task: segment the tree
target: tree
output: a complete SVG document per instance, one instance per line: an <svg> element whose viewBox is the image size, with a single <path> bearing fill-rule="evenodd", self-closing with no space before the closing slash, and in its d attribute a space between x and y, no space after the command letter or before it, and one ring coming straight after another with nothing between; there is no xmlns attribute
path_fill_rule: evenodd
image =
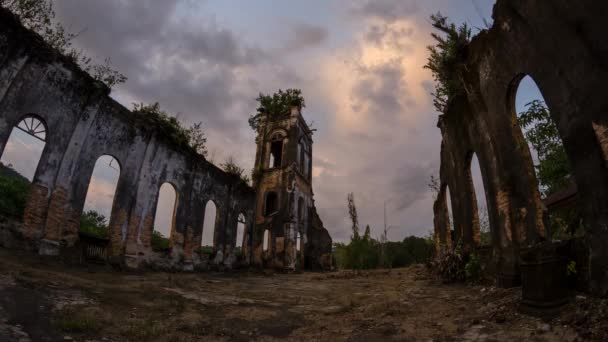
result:
<svg viewBox="0 0 608 342"><path fill-rule="evenodd" d="M301 108L305 108L305 102L300 89L288 89L284 91L280 89L272 95L267 95L262 93L261 92L256 100L259 105L257 113L250 116L248 121L251 128L257 131L261 119L265 116L273 118L284 114L289 113L291 106L298 106Z"/></svg>
<svg viewBox="0 0 608 342"><path fill-rule="evenodd" d="M105 216L94 210L90 210L85 212L81 215L80 222L80 232L95 236L101 238L108 238L108 228L107 219Z"/></svg>
<svg viewBox="0 0 608 342"><path fill-rule="evenodd" d="M433 174L431 174L430 177L428 184L427 182L427 187L431 190L433 195L433 199L436 200L440 191L441 185L440 187L440 182L439 177L437 177Z"/></svg>
<svg viewBox="0 0 608 342"><path fill-rule="evenodd" d="M538 156L538 162L535 166L536 174L544 196L548 195L567 186L571 175L571 167L558 131L557 127L551 117L548 109L543 101L535 100L525 105L526 109L519 114L518 120L528 142L532 145Z"/></svg>
<svg viewBox="0 0 608 342"><path fill-rule="evenodd" d="M105 59L103 64L93 64L91 58L85 55L83 51L73 47L73 41L78 35L78 33L68 32L61 23L57 22L52 0L0 0L0 6L9 10L17 16L25 27L37 33L51 46L64 55L70 58L79 65L85 71L91 74L95 79L104 83L110 88L123 83L127 80L126 76L111 67L111 62L109 58Z"/></svg>
<svg viewBox="0 0 608 342"><path fill-rule="evenodd" d="M159 103L156 102L152 104L136 103L133 104L133 112L141 114L147 119L157 124L168 139L178 145L186 146L196 153L205 157L207 154L206 143L207 139L202 128L202 122L195 123L186 129L177 117L169 114L161 109Z"/></svg>
<svg viewBox="0 0 608 342"><path fill-rule="evenodd" d="M445 36L435 33L430 34L437 42L436 46L427 46L430 53L427 64L423 67L432 71L435 82L435 92L432 94L434 98L433 102L436 110L442 113L446 112L448 104L456 95L462 91L462 86L458 74L459 65L463 63L466 49L470 41L471 35L471 28L465 23L457 27L454 23L448 23L447 18L439 13L430 16L431 22L433 27L445 35Z"/></svg>
<svg viewBox="0 0 608 342"><path fill-rule="evenodd" d="M229 156L224 163L220 164L220 167L227 173L232 174L237 176L243 181L248 184L250 183L250 178L245 174L245 170L238 165L234 160L233 156Z"/></svg>
<svg viewBox="0 0 608 342"><path fill-rule="evenodd" d="M353 240L357 240L360 238L359 233L359 227L358 216L354 198L354 194L352 192L347 195L347 202L349 213L350 218L352 223L352 230L353 234L352 238Z"/></svg>

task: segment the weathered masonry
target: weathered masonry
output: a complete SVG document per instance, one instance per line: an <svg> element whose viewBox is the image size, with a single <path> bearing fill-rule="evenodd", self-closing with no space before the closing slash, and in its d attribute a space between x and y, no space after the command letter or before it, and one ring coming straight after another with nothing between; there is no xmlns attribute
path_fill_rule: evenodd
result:
<svg viewBox="0 0 608 342"><path fill-rule="evenodd" d="M526 75L531 76L539 86L553 119L557 126L573 170L573 179L578 190L578 203L587 231L584 241L587 257L579 266L585 277L587 290L603 295L608 293L608 100L605 91L608 82L608 43L604 22L608 15L608 2L592 0L557 1L497 0L493 12L494 24L490 29L481 31L468 46L462 67L459 71L464 90L462 95L452 100L446 113L440 117L438 125L442 134L440 179L442 188L434 205L436 241L439 253L454 247L456 241L473 248L480 243L479 220L470 169L471 157L475 153L479 160L488 206L494 260L499 285L508 286L518 283L520 250L546 239L548 235L543 216L543 207L530 153L516 119L515 106L515 92L521 79ZM454 230L451 230L446 198L448 187L451 198Z"/></svg>
<svg viewBox="0 0 608 342"><path fill-rule="evenodd" d="M331 267L331 258L332 240L317 214L314 204L312 185L312 132L303 118L300 106L293 106L290 112L276 117L265 116L258 129L256 158L254 175L257 192L255 219L253 260L257 264L275 268L291 270L300 268L315 269L326 269Z"/></svg>
<svg viewBox="0 0 608 342"><path fill-rule="evenodd" d="M198 155L172 143L155 123L144 115L131 112L109 97L109 90L80 69L77 65L51 48L36 34L24 28L12 14L0 8L0 156L4 150L12 129L23 122L35 122L32 133L44 129L45 146L34 177L22 224L12 232L1 232L1 243L35 250L44 255L72 255L82 242L79 236L79 223L88 187L96 160L103 155L113 156L120 163L120 173L109 222L109 241L104 253L111 262L135 268L146 265L161 266L187 270L212 266L233 267L239 265L284 265L283 261L262 263L258 252L262 237L254 227L256 212L256 191L235 176L225 173ZM151 238L160 186L165 183L172 184L177 194L170 239L172 248L166 253L158 253L151 250ZM205 259L200 253L205 204L212 200L217 206L212 255ZM311 215L312 195L309 176L305 195L307 215ZM306 250L314 253L317 248L309 243L320 239L309 229L304 240L309 242ZM246 226L243 241L236 241L239 216ZM322 264L316 258L324 254L306 254L314 265ZM284 257L274 246L272 256ZM237 246L242 247L243 253L234 253ZM292 250L283 252L295 255L295 243ZM327 234L330 249L324 253L331 253L331 240ZM308 151L309 170L311 155Z"/></svg>

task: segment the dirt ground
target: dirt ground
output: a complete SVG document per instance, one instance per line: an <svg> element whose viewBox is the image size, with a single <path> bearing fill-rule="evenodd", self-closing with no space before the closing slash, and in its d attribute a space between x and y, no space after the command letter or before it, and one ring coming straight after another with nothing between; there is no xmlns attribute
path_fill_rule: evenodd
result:
<svg viewBox="0 0 608 342"><path fill-rule="evenodd" d="M177 273L144 273L136 274L113 271L102 267L70 267L22 253L0 249L0 341L272 341L277 340L312 341L551 341L602 340L601 331L608 331L608 320L599 318L599 314L608 312L604 301L578 296L559 318L546 322L517 313L517 307L520 289L497 289L491 286L445 285L430 275L424 266L418 265L407 268L356 273L348 272L285 274L266 274L246 272L195 274Z"/></svg>

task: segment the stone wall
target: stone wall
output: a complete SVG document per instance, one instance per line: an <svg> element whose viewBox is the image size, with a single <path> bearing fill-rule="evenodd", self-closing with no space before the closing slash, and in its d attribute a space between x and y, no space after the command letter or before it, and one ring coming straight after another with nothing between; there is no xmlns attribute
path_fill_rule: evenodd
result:
<svg viewBox="0 0 608 342"><path fill-rule="evenodd" d="M608 97L604 95L608 77L608 41L603 23L608 13L608 3L593 0L565 1L498 0L494 6L492 27L479 33L468 46L464 64L460 71L465 95L453 99L446 113L440 117L438 125L442 133L442 144L440 177L442 190L449 187L453 213L454 235L451 240L445 210L445 196L439 196L435 206L435 227L439 251L449 248L452 241L459 241L465 245L476 246L479 242L479 221L470 173L471 156L475 153L479 161L487 199L493 246L499 284L505 286L516 284L519 276L519 249L546 239L546 229L542 221L543 208L529 150L516 120L515 96L520 80L526 75L531 76L538 85L559 131L574 172L574 178L579 189L580 209L584 214L589 252L588 290L600 294L608 293L608 182L607 157Z"/></svg>
<svg viewBox="0 0 608 342"><path fill-rule="evenodd" d="M205 203L212 199L218 207L215 226L213 263L231 267L235 260L236 234L239 214L243 213L246 219L245 240L250 243L254 211L254 191L237 177L227 174L191 151L172 143L154 123L141 114L131 112L109 97L109 89L93 79L70 60L47 46L39 36L27 30L8 12L0 9L0 155L3 151L12 130L26 115L34 115L45 124L47 132L46 143L33 180L33 184L21 230L24 237L43 254L58 255L78 242L79 219L82 212L88 187L96 161L101 155L110 155L120 163L120 173L109 224L110 236L108 253L112 262L134 267L156 262L157 255L151 251L150 243L160 186L167 181L175 188L178 200L171 236L172 251L168 265L179 268L192 269L201 258L197 255L201 242Z"/></svg>

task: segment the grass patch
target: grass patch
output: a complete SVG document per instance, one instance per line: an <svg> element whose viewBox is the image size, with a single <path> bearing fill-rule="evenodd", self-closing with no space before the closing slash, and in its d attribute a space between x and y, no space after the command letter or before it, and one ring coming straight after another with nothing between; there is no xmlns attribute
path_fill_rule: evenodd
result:
<svg viewBox="0 0 608 342"><path fill-rule="evenodd" d="M152 320L146 320L142 321L131 322L126 324L126 329L121 332L121 335L128 341L148 341L156 339L170 332L167 327L163 325L159 322Z"/></svg>
<svg viewBox="0 0 608 342"><path fill-rule="evenodd" d="M94 333L100 331L103 325L99 318L82 310L77 310L71 309L69 310L65 310L58 313L52 318L51 323L56 330L66 333Z"/></svg>

